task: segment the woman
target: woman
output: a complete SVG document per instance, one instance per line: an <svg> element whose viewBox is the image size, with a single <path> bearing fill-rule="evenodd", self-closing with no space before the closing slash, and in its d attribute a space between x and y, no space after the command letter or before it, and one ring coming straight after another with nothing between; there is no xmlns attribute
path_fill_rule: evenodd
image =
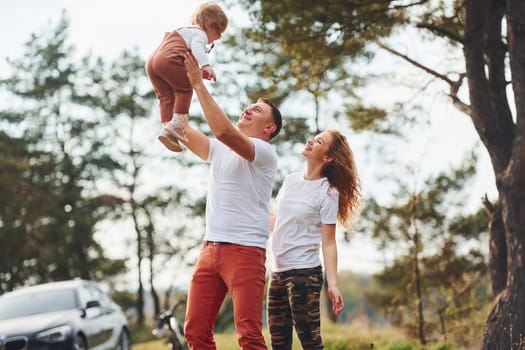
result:
<svg viewBox="0 0 525 350"><path fill-rule="evenodd" d="M345 137L337 131L330 130L321 133L307 143L302 153L307 165L305 173L292 173L286 177L277 197L277 210L274 217L270 218L270 226L273 230L272 245L273 261L268 293L268 321L273 349L292 349L292 335L294 326L304 349L323 349L320 331L320 297L323 281L323 276L319 250L321 246L326 276L328 292L334 314L338 314L344 306L343 299L337 287L337 248L335 235L337 222L348 228L357 210L360 196L360 187L352 152Z"/></svg>

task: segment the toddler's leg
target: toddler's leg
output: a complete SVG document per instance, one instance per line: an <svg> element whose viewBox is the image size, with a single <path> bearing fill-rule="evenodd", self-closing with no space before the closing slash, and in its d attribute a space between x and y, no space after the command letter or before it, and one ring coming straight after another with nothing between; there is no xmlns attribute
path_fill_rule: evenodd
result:
<svg viewBox="0 0 525 350"><path fill-rule="evenodd" d="M189 93L176 92L175 97L174 113L171 122L168 124L167 129L174 136L180 140L184 142L188 142L184 129L184 119L187 118L192 96L191 90Z"/></svg>
<svg viewBox="0 0 525 350"><path fill-rule="evenodd" d="M170 122L175 102L175 97L173 88L169 84L156 70L157 64L156 60L157 50L148 58L146 65L146 71L152 85L157 98L158 98L161 118L161 122Z"/></svg>

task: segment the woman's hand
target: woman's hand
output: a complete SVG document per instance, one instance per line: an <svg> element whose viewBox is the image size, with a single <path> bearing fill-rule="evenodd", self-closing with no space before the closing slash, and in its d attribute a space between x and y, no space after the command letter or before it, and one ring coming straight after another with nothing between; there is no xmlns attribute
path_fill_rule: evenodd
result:
<svg viewBox="0 0 525 350"><path fill-rule="evenodd" d="M344 303L343 298L339 291L337 287L328 287L328 295L331 301L332 305L332 310L335 315L338 315L342 310L344 306Z"/></svg>

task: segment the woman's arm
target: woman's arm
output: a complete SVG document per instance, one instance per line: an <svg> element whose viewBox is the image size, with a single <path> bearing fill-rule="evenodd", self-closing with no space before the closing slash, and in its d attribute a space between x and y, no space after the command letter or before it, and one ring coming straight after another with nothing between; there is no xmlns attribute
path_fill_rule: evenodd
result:
<svg viewBox="0 0 525 350"><path fill-rule="evenodd" d="M328 295L332 303L332 309L335 315L340 313L344 306L343 299L337 287L337 247L335 235L336 231L336 224L322 224L322 250L328 290Z"/></svg>

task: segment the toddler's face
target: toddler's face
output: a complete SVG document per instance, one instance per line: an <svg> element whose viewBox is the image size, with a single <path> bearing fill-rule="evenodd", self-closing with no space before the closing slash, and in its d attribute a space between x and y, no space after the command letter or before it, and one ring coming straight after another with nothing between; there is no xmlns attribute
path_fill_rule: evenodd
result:
<svg viewBox="0 0 525 350"><path fill-rule="evenodd" d="M219 39L222 37L222 33L219 27L216 23L213 23L207 27L206 33L208 37L208 44L210 44Z"/></svg>

